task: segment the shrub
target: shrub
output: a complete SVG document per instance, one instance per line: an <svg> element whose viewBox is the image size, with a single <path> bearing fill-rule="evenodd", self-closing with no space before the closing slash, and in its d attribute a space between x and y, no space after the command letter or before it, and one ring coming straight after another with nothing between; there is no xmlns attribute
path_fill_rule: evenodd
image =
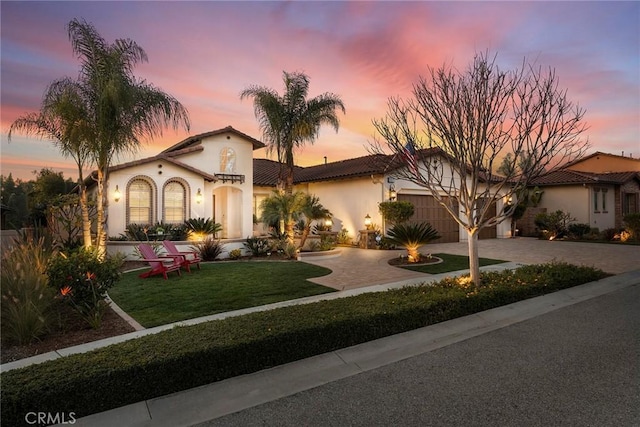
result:
<svg viewBox="0 0 640 427"><path fill-rule="evenodd" d="M284 256L288 259L297 259L298 254L298 250L296 246L293 244L289 243L287 244L286 244L283 250L283 252ZM321 244L321 249L322 247L322 242Z"/></svg>
<svg viewBox="0 0 640 427"><path fill-rule="evenodd" d="M388 239L390 242L398 244L405 247L408 252L408 257L410 262L418 262L420 258L420 255L418 251L419 246L426 244L441 237L435 229L427 222L422 222L415 224L395 224L388 232Z"/></svg>
<svg viewBox="0 0 640 427"><path fill-rule="evenodd" d="M336 241L334 237L330 235L321 235L320 239L319 248L320 251L327 251L333 249L336 245Z"/></svg>
<svg viewBox="0 0 640 427"><path fill-rule="evenodd" d="M616 235L620 234L619 233L618 229L613 228L609 228L602 231L600 236L602 240L611 241L615 239Z"/></svg>
<svg viewBox="0 0 640 427"><path fill-rule="evenodd" d="M567 234L569 224L575 221L568 212L566 213L561 210L557 210L557 211L549 213L544 212L537 215L534 221L536 226L542 231L543 237L549 240L552 240L563 237Z"/></svg>
<svg viewBox="0 0 640 427"><path fill-rule="evenodd" d="M120 234L128 240L133 241L149 241L148 231L149 233L149 225L144 225L132 223L126 226L124 235Z"/></svg>
<svg viewBox="0 0 640 427"><path fill-rule="evenodd" d="M407 201L390 201L379 203L379 212L387 221L393 224L400 224L409 220L414 215L414 207L412 203Z"/></svg>
<svg viewBox="0 0 640 427"><path fill-rule="evenodd" d="M633 213L625 215L623 219L627 230L631 236L631 239L640 240L640 213Z"/></svg>
<svg viewBox="0 0 640 427"><path fill-rule="evenodd" d="M591 229L590 225L583 223L573 223L568 225L568 233L571 238L579 240L583 239L590 233Z"/></svg>
<svg viewBox="0 0 640 427"><path fill-rule="evenodd" d="M346 228L342 228L338 233L336 237L336 239L337 243L343 245L347 245L351 244L352 240L347 229Z"/></svg>
<svg viewBox="0 0 640 427"><path fill-rule="evenodd" d="M190 238L198 239L202 239L206 236L211 235L215 236L216 233L220 232L222 228L221 224L215 222L210 218L191 218L185 221L185 227L188 234Z"/></svg>
<svg viewBox="0 0 640 427"><path fill-rule="evenodd" d="M159 222L150 228L153 233L155 240L169 240L176 241L185 240L188 234L186 224L174 224Z"/></svg>
<svg viewBox="0 0 640 427"><path fill-rule="evenodd" d="M61 252L51 259L46 269L49 285L59 293L63 300L71 305L87 322L94 329L100 327L103 315L107 305L104 299L108 290L120 279L123 260L121 256L107 256L101 260L96 251L92 249L80 248L67 254Z"/></svg>
<svg viewBox="0 0 640 427"><path fill-rule="evenodd" d="M236 260L241 258L242 254L242 250L240 249L234 249L229 252L229 258L233 260Z"/></svg>
<svg viewBox="0 0 640 427"><path fill-rule="evenodd" d="M205 238L205 239L191 247L191 249L198 252L200 256L203 261L212 261L218 258L218 256L222 253L224 249L224 245L220 243L220 239L216 239L210 235Z"/></svg>
<svg viewBox="0 0 640 427"><path fill-rule="evenodd" d="M267 255L267 253L271 251L271 245L268 240L269 239L258 237L248 237L244 243L244 247L254 256L258 257Z"/></svg>
<svg viewBox="0 0 640 427"><path fill-rule="evenodd" d="M55 291L47 286L46 266L53 252L44 244L44 239L19 241L2 256L2 261L0 273L1 313L1 331L3 340L21 345L28 344L44 335L47 331L55 299Z"/></svg>
<svg viewBox="0 0 640 427"><path fill-rule="evenodd" d="M189 326L175 328L83 354L77 354L44 363L2 373L2 425L16 425L24 423L24 413L34 410L55 412L74 411L79 417L267 368L455 318L605 277L601 270L556 263L523 267L515 271L481 273L482 285L475 287L467 276L446 279L436 284L405 288L283 308Z"/></svg>

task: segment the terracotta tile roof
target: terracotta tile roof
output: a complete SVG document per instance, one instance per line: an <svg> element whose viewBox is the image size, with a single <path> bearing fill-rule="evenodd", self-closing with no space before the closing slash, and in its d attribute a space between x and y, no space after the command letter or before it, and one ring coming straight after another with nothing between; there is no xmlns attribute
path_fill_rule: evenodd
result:
<svg viewBox="0 0 640 427"><path fill-rule="evenodd" d="M267 159L253 159L254 175L253 181L254 185L275 187L277 183L280 169L280 163ZM304 168L296 166L294 170L294 179Z"/></svg>
<svg viewBox="0 0 640 427"><path fill-rule="evenodd" d="M301 172L294 177L295 182L307 182L322 181L369 176L375 174L385 174L406 165L397 155L375 154L365 156L303 168ZM418 150L417 157L421 160L436 154L443 154L440 149L434 148L428 149Z"/></svg>
<svg viewBox="0 0 640 427"><path fill-rule="evenodd" d="M202 139L212 136L228 133L233 133L252 142L254 150L266 147L264 143L244 133L237 130L231 126L227 126L227 127L220 129L196 135L191 136L180 142L162 151L161 153L168 153L186 148L195 144L201 143Z"/></svg>
<svg viewBox="0 0 640 427"><path fill-rule="evenodd" d="M636 172L623 172L599 173L579 172L565 169L561 169L541 176L531 182L532 185L542 186L555 185L603 184L623 184L635 178L640 180L640 173Z"/></svg>
<svg viewBox="0 0 640 427"><path fill-rule="evenodd" d="M391 156L378 154L355 158L303 168L299 173L294 173L294 181L298 183L331 180L346 178L351 178L383 173L390 161Z"/></svg>

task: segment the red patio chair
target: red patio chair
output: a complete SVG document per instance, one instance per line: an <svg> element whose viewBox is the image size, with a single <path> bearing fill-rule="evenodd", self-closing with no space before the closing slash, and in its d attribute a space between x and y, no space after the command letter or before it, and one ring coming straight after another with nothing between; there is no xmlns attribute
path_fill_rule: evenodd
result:
<svg viewBox="0 0 640 427"><path fill-rule="evenodd" d="M200 270L200 262L202 261L197 251L179 251L173 241L164 240L162 243L169 256L177 256L181 257L182 266L190 273L190 265L195 264Z"/></svg>
<svg viewBox="0 0 640 427"><path fill-rule="evenodd" d="M152 269L139 275L139 277L144 278L159 274L162 274L165 280L168 278L167 273L173 271L177 271L178 275L181 275L180 270L182 263L182 258L179 256L161 256L157 255L149 244L140 244L138 247L139 251L143 258L143 261L147 262Z"/></svg>

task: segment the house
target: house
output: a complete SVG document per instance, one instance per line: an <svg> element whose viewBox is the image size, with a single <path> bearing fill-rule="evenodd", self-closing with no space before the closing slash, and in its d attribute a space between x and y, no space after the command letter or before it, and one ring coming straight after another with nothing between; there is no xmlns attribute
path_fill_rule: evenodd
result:
<svg viewBox="0 0 640 427"><path fill-rule="evenodd" d="M253 158L253 152L266 146L261 142L229 126L221 129L189 137L154 156L110 167L108 187L110 196L108 211L108 235L116 236L124 232L128 224L182 223L185 219L197 217L212 218L223 226L220 238L239 241L264 230L254 224L254 218L260 218L260 204L275 188L279 174L280 163L265 159ZM294 178L295 189L318 196L322 204L333 213L334 232L346 228L352 238L356 238L365 227L365 217L369 216L374 224L384 229L386 225L378 210L378 203L392 199L411 201L417 209L413 220L427 220L443 235L441 242L453 242L467 239L466 233L424 189L411 182L393 179L393 163L390 156L377 154L307 167L296 167ZM483 232L481 238L509 237L510 225L504 223ZM430 155L446 161L434 148Z"/></svg>
<svg viewBox="0 0 640 427"><path fill-rule="evenodd" d="M623 227L623 219L626 214L640 212L640 159L600 152L596 152L572 162L561 169L544 175L534 180L532 184L544 191L539 207L546 208L548 212L559 210L570 213L578 223L584 223L601 230Z"/></svg>

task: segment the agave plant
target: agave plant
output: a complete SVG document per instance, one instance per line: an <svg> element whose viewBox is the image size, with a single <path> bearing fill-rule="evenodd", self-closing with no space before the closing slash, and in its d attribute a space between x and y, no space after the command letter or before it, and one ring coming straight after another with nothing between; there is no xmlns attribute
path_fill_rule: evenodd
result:
<svg viewBox="0 0 640 427"><path fill-rule="evenodd" d="M423 245L441 237L435 229L427 222L420 222L422 223L408 224L395 224L388 232L388 236L389 240L399 245L403 246L407 249L409 262L418 262L420 259L420 254L417 249L422 245Z"/></svg>
<svg viewBox="0 0 640 427"><path fill-rule="evenodd" d="M185 221L185 226L190 236L190 237L199 238L201 239L208 235L214 235L222 230L221 224L215 222L210 218L191 218Z"/></svg>

